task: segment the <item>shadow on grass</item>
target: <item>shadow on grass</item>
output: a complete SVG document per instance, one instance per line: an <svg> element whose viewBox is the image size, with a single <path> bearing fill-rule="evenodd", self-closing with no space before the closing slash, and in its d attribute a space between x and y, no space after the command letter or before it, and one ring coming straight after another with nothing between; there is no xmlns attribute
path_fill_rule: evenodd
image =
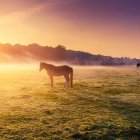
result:
<svg viewBox="0 0 140 140"><path fill-rule="evenodd" d="M138 140L140 135L140 129L139 129L135 127L131 127L125 128L118 126L114 124L110 124L109 122L98 124L96 124L90 127L91 128L87 128L86 127L85 132L81 133L76 133L71 136L73 138L71 139L78 140L112 140L121 139L125 140L124 139L128 140L131 139L129 140L135 139L133 140Z"/></svg>
<svg viewBox="0 0 140 140"><path fill-rule="evenodd" d="M135 122L140 125L140 105L132 104L134 103L129 103L122 101L116 100L112 100L114 101L111 101L112 106L111 107L111 111L112 111L119 114L120 115L124 116L125 118L131 122Z"/></svg>
<svg viewBox="0 0 140 140"><path fill-rule="evenodd" d="M103 96L103 100L108 100L110 103L109 108L113 113L117 113L119 115L117 116L122 116L123 119L124 117L124 122L118 122L117 124L116 120L111 121L107 121L109 120L103 122L94 124L87 128L82 132L78 132L72 135L72 139L77 140L114 140L118 139L129 140L139 140L140 136L140 106L135 104L125 102L118 100L113 100L112 98L104 97Z"/></svg>

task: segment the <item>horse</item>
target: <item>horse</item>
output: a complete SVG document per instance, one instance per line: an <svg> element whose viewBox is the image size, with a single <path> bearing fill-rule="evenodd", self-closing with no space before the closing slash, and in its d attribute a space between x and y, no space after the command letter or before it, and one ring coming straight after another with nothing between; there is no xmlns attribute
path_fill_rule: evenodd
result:
<svg viewBox="0 0 140 140"><path fill-rule="evenodd" d="M140 67L140 63L137 63L137 68L139 68Z"/></svg>
<svg viewBox="0 0 140 140"><path fill-rule="evenodd" d="M51 87L53 87L53 76L64 76L64 77L66 81L66 86L71 87L73 86L73 68L66 65L59 66L55 66L51 64L43 63L45 62L40 62L40 67L39 71L42 71L43 69L46 70L50 78L51 82Z"/></svg>

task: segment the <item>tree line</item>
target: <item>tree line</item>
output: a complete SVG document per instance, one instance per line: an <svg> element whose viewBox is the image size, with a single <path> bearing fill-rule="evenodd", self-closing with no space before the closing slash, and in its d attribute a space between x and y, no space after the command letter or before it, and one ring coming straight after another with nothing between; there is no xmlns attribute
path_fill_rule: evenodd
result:
<svg viewBox="0 0 140 140"><path fill-rule="evenodd" d="M80 65L134 65L140 62L140 59L133 58L133 59L126 57L120 57L122 58L108 56L104 56L99 54L97 55L86 52L81 51L67 50L65 46L61 45L55 46L57 47L47 46L41 46L38 44L34 43L24 46L26 45L17 44L13 45L9 44L0 44L0 62L4 62L4 61L8 62L13 61L25 61L30 60L37 61L35 60L44 61L49 61L62 62L64 61L71 64Z"/></svg>

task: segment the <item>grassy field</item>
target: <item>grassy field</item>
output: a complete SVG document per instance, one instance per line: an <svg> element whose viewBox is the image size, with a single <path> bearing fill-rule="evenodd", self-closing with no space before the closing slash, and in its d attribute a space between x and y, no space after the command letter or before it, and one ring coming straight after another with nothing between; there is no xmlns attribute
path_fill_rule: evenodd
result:
<svg viewBox="0 0 140 140"><path fill-rule="evenodd" d="M50 81L45 71L41 73L37 69L33 70L14 70L0 71L0 140L63 140L67 139L74 140L136 140L140 139L140 69L125 67L121 68L101 67L74 67L74 88L64 88L64 79L61 77L54 79L54 88L50 88Z"/></svg>

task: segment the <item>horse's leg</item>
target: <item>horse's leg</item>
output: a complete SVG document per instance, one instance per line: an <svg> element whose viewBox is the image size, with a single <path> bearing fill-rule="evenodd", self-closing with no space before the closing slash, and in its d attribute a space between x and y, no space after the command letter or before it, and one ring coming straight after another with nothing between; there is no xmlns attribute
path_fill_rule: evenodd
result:
<svg viewBox="0 0 140 140"><path fill-rule="evenodd" d="M66 85L68 88L69 84L69 76L68 75L64 75L64 76L66 80Z"/></svg>
<svg viewBox="0 0 140 140"><path fill-rule="evenodd" d="M66 87L67 85L67 79L65 75L64 74L65 81L66 79L66 84L63 86Z"/></svg>
<svg viewBox="0 0 140 140"><path fill-rule="evenodd" d="M67 80L68 88L70 85L70 79L68 74L67 76Z"/></svg>
<svg viewBox="0 0 140 140"><path fill-rule="evenodd" d="M51 85L52 88L53 86L53 77L54 76L50 75Z"/></svg>

